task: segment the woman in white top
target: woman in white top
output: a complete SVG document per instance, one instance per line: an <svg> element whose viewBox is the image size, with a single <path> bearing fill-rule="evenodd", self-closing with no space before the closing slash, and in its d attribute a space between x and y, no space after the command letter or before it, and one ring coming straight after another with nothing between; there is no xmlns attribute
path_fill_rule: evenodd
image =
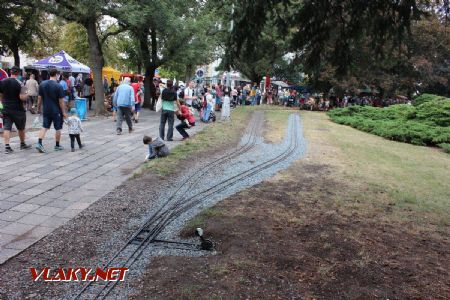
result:
<svg viewBox="0 0 450 300"><path fill-rule="evenodd" d="M230 100L229 93L230 93L228 89L225 92L225 96L223 99L221 115L222 120L223 119L229 119L230 117Z"/></svg>

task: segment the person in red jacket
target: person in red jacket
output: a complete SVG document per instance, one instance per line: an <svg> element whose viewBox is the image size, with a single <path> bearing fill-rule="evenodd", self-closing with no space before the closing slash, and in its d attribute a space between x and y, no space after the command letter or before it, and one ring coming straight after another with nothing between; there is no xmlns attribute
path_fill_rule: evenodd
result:
<svg viewBox="0 0 450 300"><path fill-rule="evenodd" d="M177 111L177 116L181 123L176 126L176 130L183 136L183 140L188 139L189 135L186 131L186 129L190 128L191 126L195 126L195 118L191 110L185 104L183 100L180 101L181 106L179 111Z"/></svg>
<svg viewBox="0 0 450 300"><path fill-rule="evenodd" d="M143 98L141 89L143 84L141 83L143 82L139 82L137 78L133 78L133 82L131 85L134 91L135 101L135 107L133 119L134 119L135 123L138 123L139 121L139 115L141 108Z"/></svg>

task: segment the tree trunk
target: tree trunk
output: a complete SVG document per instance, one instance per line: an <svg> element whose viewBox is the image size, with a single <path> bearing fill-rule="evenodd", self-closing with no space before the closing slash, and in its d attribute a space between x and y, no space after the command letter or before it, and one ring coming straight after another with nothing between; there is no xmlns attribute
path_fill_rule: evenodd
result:
<svg viewBox="0 0 450 300"><path fill-rule="evenodd" d="M137 64L137 72L138 74L142 74L142 64L143 63L139 62Z"/></svg>
<svg viewBox="0 0 450 300"><path fill-rule="evenodd" d="M150 30L151 38L151 53L148 46L147 33L141 30L135 35L138 37L140 50L141 51L142 59L145 69L144 92L144 100L143 107L149 108L153 110L157 100L156 93L156 88L153 83L153 79L155 71L158 66L157 61L157 48L156 33L154 30Z"/></svg>
<svg viewBox="0 0 450 300"><path fill-rule="evenodd" d="M10 47L11 52L13 53L14 61L14 66L16 66L20 68L20 61L19 48L16 46L12 46L14 47Z"/></svg>
<svg viewBox="0 0 450 300"><path fill-rule="evenodd" d="M153 83L153 78L156 68L153 64L149 63L146 63L145 70L144 91L144 102L143 107L148 107L146 108L154 109L154 103L156 99L156 88L154 84Z"/></svg>
<svg viewBox="0 0 450 300"><path fill-rule="evenodd" d="M192 73L192 67L193 69L192 65L186 65L185 76L184 80L187 87L189 80L190 82L190 78Z"/></svg>
<svg viewBox="0 0 450 300"><path fill-rule="evenodd" d="M95 97L94 108L96 115L105 113L104 100L104 95L102 75L102 70L104 66L104 61L103 54L99 38L97 32L96 23L94 19L88 21L85 25L87 31L89 44L90 53L90 57L94 79Z"/></svg>

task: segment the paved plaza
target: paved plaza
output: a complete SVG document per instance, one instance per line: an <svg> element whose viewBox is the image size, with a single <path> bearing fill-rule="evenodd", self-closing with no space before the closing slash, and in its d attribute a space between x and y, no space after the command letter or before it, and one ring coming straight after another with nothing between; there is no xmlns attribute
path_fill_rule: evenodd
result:
<svg viewBox="0 0 450 300"><path fill-rule="evenodd" d="M134 125L135 131L129 135L125 121L123 125L124 133L119 136L115 134L115 126L111 118L94 118L83 123L82 143L87 146L83 149L70 152L70 142L66 128L64 128L61 145L65 147L64 151L54 152L54 130L49 130L43 143L47 150L46 154L38 153L36 149L20 151L18 136L10 140L15 153L7 155L3 153L4 145L1 139L0 171L0 264L17 254L65 223L132 176L134 170L142 164L148 149L142 142L143 135L157 136L159 124L159 113L143 110L139 123ZM34 145L37 141L37 131L27 133L27 142ZM169 149L180 143L181 136L174 130L174 142L168 142ZM198 121L198 125L189 130L191 134L201 129L203 125ZM29 119L35 118L29 114Z"/></svg>

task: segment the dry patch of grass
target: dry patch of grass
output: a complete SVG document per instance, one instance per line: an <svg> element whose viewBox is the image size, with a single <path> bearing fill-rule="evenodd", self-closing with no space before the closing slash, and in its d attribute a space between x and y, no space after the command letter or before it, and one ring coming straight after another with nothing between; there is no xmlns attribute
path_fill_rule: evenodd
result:
<svg viewBox="0 0 450 300"><path fill-rule="evenodd" d="M288 123L288 116L294 111L284 110L274 110L270 111L268 110L265 114L265 120L266 120L265 124L264 137L267 142L274 143L278 143L282 141L286 135L286 131Z"/></svg>
<svg viewBox="0 0 450 300"><path fill-rule="evenodd" d="M337 186L335 190L339 194L336 200L339 205L367 210L369 212L389 210L389 218L398 220L405 219L422 224L436 225L440 228L450 225L450 156L436 149L391 141L331 122L325 114L313 112L303 112L302 115L305 132L305 136L311 146L309 153L305 160L314 161L322 161L333 167L336 172L333 176L349 184L353 189L343 191Z"/></svg>

